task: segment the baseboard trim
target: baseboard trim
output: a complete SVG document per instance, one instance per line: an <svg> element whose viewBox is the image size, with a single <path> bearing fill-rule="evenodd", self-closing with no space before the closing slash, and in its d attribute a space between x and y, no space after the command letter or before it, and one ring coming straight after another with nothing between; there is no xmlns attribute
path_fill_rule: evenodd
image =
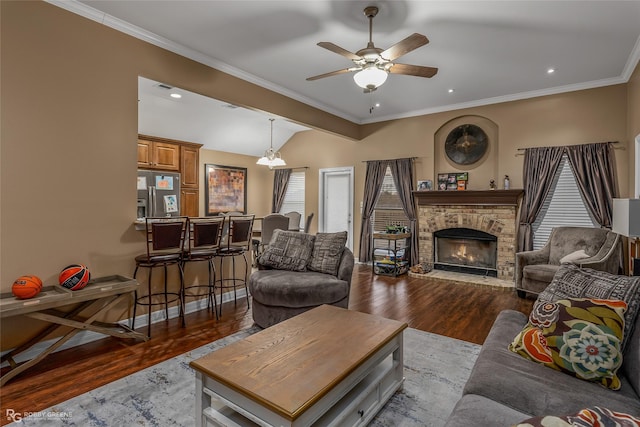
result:
<svg viewBox="0 0 640 427"><path fill-rule="evenodd" d="M91 331L81 331L68 341L53 352L75 347L95 341L106 337L106 335ZM28 350L14 357L15 363L21 363L35 358L57 341L57 337L49 340L37 343ZM196 312L207 308L207 297L203 299L192 301L185 305L185 314ZM165 313L164 308L151 313L151 323L153 324L158 322L165 321ZM139 329L148 325L148 318L147 314L136 316L135 327ZM179 316L179 309L176 305L168 309L169 319L176 318ZM226 303L234 300L233 291L223 294L222 302ZM246 294L245 289L237 289L237 299L245 298ZM131 325L131 318L122 320L117 323L127 326ZM9 366L9 363L5 361L0 365L2 368ZM2 357L14 349L1 352Z"/></svg>

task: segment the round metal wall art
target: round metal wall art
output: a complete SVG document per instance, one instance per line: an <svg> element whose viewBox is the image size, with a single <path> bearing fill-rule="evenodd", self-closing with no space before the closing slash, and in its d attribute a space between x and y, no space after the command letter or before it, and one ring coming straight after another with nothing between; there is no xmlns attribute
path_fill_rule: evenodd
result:
<svg viewBox="0 0 640 427"><path fill-rule="evenodd" d="M457 127L450 132L447 137L445 143L445 152L448 158L453 162L460 165L467 165L472 164L481 159L486 152L488 147L488 138L484 131L478 126L471 124L465 124Z"/></svg>

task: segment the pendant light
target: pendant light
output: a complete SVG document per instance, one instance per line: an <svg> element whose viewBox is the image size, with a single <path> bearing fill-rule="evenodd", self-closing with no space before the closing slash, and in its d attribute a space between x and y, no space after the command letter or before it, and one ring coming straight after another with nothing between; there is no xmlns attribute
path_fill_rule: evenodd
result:
<svg viewBox="0 0 640 427"><path fill-rule="evenodd" d="M279 150L278 152L274 151L273 146L273 122L275 119L270 119L271 125L271 141L270 148L265 151L264 156L259 159L256 164L268 166L270 170L277 166L286 166L285 161L281 157Z"/></svg>

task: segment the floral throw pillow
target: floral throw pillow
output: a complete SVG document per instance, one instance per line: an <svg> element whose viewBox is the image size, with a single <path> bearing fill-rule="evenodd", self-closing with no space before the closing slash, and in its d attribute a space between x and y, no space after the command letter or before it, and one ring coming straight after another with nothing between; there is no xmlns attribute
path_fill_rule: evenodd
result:
<svg viewBox="0 0 640 427"><path fill-rule="evenodd" d="M632 336L636 318L640 308L640 276L622 276L585 268L581 268L573 264L562 264L549 285L544 291L540 293L535 304L570 298L591 298L613 300L621 300L626 302L624 340L622 344L623 352L627 341Z"/></svg>
<svg viewBox="0 0 640 427"><path fill-rule="evenodd" d="M559 301L536 304L530 314L528 323L509 346L510 350L530 360L588 381L592 381L617 391L621 386L617 371L622 363L622 355L621 344L623 339L625 302L617 300L577 299L564 299Z"/></svg>
<svg viewBox="0 0 640 427"><path fill-rule="evenodd" d="M594 427L598 426L617 427L628 427L640 425L640 419L625 413L617 412L596 406L592 408L585 408L574 414L563 416L541 416L528 419L514 427L547 427L551 426L558 427Z"/></svg>

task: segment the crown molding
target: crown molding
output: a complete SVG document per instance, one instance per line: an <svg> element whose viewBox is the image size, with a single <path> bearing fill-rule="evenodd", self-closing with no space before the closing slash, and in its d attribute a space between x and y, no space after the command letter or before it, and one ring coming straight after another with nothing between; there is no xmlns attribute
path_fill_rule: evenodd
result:
<svg viewBox="0 0 640 427"><path fill-rule="evenodd" d="M365 124L369 124L384 121L394 120L444 112L509 102L523 100L538 97L570 92L626 83L628 79L621 76L614 78L606 79L556 87L507 95L503 96L482 99L463 103L453 104L413 111L409 113L400 115L391 115L377 118L373 120L365 120L360 123Z"/></svg>
<svg viewBox="0 0 640 427"><path fill-rule="evenodd" d="M612 85L627 83L640 60L640 36L637 40L621 73L618 77L550 88L507 95L413 111L405 114L384 116L362 120L307 97L294 92L194 50L107 14L76 0L43 0L48 3L84 17L144 41L228 74L240 79L259 86L357 124L367 124L413 117L443 112L483 106L575 91L590 89Z"/></svg>
<svg viewBox="0 0 640 427"><path fill-rule="evenodd" d="M640 36L639 36L631 53L629 57L621 75L624 81L624 83L628 82L635 69L640 61Z"/></svg>

